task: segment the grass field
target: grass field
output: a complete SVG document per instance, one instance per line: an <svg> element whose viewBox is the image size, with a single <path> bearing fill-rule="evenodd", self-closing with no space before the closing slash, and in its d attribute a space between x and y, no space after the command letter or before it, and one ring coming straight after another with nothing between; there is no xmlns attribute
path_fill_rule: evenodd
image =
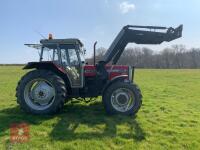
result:
<svg viewBox="0 0 200 150"><path fill-rule="evenodd" d="M126 150L143 149L151 149L149 150L162 149L164 150L169 149L200 149L200 70L136 70L135 81L141 88L143 95L143 105L136 117L118 116L107 116L101 103L100 98L97 100L90 103L86 103L66 104L64 111L60 114L53 116L35 116L27 114L21 111L16 103L15 93L15 89L17 82L24 73L21 69L21 67L10 67L0 67L0 149L39 149L43 150L48 149L67 149L71 150L76 149L96 150L109 149L122 149ZM11 144L9 138L11 123L20 123L25 122L30 124L30 141L22 144Z"/></svg>

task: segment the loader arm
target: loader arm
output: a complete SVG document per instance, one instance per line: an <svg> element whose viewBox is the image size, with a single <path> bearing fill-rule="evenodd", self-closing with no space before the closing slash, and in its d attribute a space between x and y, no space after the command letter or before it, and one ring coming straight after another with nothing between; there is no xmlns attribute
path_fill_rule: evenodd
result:
<svg viewBox="0 0 200 150"><path fill-rule="evenodd" d="M168 42L169 42L176 39L181 37L182 35L183 25L178 26L180 27L175 28L169 27L171 28L152 26L136 26L128 25L122 28L122 29L114 40L105 54L102 58L100 62L101 63L106 64L110 62L112 62L112 64L116 64L125 48L128 43L145 44L160 44L165 41Z"/></svg>

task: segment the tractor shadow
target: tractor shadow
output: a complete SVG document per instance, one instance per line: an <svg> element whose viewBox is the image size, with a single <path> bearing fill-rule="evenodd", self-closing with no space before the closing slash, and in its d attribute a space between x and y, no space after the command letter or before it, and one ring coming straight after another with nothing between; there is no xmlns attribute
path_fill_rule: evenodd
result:
<svg viewBox="0 0 200 150"><path fill-rule="evenodd" d="M70 103L66 104L62 113L51 116L40 116L27 114L20 110L19 106L0 110L0 135L2 136L7 135L6 131L10 129L10 125L13 123L20 123L24 122L30 125L40 125L42 122L56 118L58 118L58 122L56 124L52 124L52 130L49 135L52 140L63 141L72 141L78 139L97 139L110 138L114 138L118 136L125 139L132 139L139 142L145 139L145 133L138 122L137 123L136 117L130 116L126 116L116 115L110 116L106 115L105 111L101 102L95 102L94 103L84 104L78 103L74 104ZM124 127L123 132L116 132L118 131L117 127L118 125Z"/></svg>
<svg viewBox="0 0 200 150"><path fill-rule="evenodd" d="M59 115L60 120L58 122L53 128L53 129L50 135L52 139L52 140L71 141L78 139L97 139L110 138L114 138L118 136L125 139L132 139L138 142L144 140L145 138L145 133L136 120L136 117L130 116L113 115L111 116L106 115L105 111L103 107L102 103L98 102L86 105L76 104L71 104L65 105L64 111L63 113ZM126 131L121 133L117 133L117 128L118 124L120 127L121 125L126 128Z"/></svg>

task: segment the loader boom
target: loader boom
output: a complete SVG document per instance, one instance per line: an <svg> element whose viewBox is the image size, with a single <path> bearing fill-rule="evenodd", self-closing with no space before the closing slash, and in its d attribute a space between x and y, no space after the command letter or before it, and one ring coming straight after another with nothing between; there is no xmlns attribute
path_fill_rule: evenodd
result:
<svg viewBox="0 0 200 150"><path fill-rule="evenodd" d="M100 62L104 64L106 64L110 62L112 62L112 64L116 64L121 55L125 48L128 43L145 44L160 44L165 41L168 42L169 42L176 39L181 37L182 35L183 24L176 28L169 27L171 28L152 26L136 26L128 25L122 28L122 29L112 43L107 51L103 57Z"/></svg>

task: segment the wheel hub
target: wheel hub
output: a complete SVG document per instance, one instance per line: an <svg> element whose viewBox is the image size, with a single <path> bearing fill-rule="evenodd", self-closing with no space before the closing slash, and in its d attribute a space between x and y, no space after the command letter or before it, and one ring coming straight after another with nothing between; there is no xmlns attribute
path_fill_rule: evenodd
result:
<svg viewBox="0 0 200 150"><path fill-rule="evenodd" d="M42 110L47 108L51 105L55 98L55 90L53 86L48 81L41 79L34 79L27 84L25 88L24 95L26 101L28 105L34 109L38 110Z"/></svg>
<svg viewBox="0 0 200 150"><path fill-rule="evenodd" d="M116 90L112 93L111 98L111 103L114 109L115 109L120 112L125 112L129 110L133 107L135 102L134 97L134 95L132 91L128 89L124 88L121 88Z"/></svg>
<svg viewBox="0 0 200 150"><path fill-rule="evenodd" d="M40 104L41 105L48 104L54 95L53 88L45 82L39 82L34 88L32 92L33 97L34 101Z"/></svg>
<svg viewBox="0 0 200 150"><path fill-rule="evenodd" d="M121 93L123 92L119 93L116 95L116 101L118 105L126 105L128 103L129 97L127 94L128 93Z"/></svg>
<svg viewBox="0 0 200 150"><path fill-rule="evenodd" d="M39 97L43 98L47 95L42 91L39 91L38 95Z"/></svg>

